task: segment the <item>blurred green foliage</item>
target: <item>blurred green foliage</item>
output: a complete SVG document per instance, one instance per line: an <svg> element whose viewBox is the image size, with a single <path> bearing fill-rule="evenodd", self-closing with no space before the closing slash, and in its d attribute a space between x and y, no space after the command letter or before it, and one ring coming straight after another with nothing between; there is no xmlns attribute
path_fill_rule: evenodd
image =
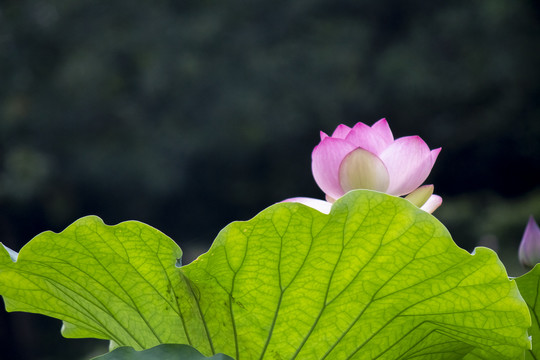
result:
<svg viewBox="0 0 540 360"><path fill-rule="evenodd" d="M256 1L129 1L5 0L0 5L0 236L6 245L18 249L37 233L48 229L59 231L82 215L97 214L110 224L129 219L145 221L177 240L190 260L206 249L217 232L230 221L249 218L270 204L292 196L322 197L310 174L310 154L321 130L330 132L340 123L372 122L387 116L396 137L418 134L432 147L444 147L429 180L446 202L435 214L448 227L458 244L470 250L479 243L496 244L503 258L514 259L514 253L503 254L505 249L516 249L529 214L539 216L540 140L540 4L536 1L493 0L432 2L423 0L390 1L340 0ZM60 349L53 349L57 329L36 340L43 332L20 323L42 321L1 315L0 344L21 359L73 358L85 348L65 341Z"/></svg>

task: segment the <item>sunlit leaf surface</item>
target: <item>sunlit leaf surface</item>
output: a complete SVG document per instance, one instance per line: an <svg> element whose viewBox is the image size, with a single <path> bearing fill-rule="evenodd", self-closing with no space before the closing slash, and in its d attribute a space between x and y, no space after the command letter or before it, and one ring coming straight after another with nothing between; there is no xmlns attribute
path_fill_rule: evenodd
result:
<svg viewBox="0 0 540 360"><path fill-rule="evenodd" d="M370 191L354 191L336 202L329 216L300 204L282 203L266 209L250 221L232 223L221 232L208 252L183 268L175 267L182 252L171 240L153 228L135 221L107 227L96 217L83 218L59 234L47 232L38 236L22 249L15 263L3 249L0 264L0 293L5 297L7 309L41 313L65 320L64 336L73 337L95 337L114 340L118 345L144 349L163 343L190 344L206 356L222 353L240 359L519 359L530 345L526 331L530 324L529 312L513 281L509 280L495 252L479 247L473 256L456 246L443 226L432 216L420 210L406 200Z"/></svg>
<svg viewBox="0 0 540 360"><path fill-rule="evenodd" d="M536 265L532 270L520 277L516 278L516 282L519 288L521 294L529 307L532 320L532 326L528 333L533 337L532 345L532 350L527 352L526 357L527 360L532 359L536 360L540 358L540 330L539 326L540 306L540 265Z"/></svg>
<svg viewBox="0 0 540 360"><path fill-rule="evenodd" d="M147 225L133 221L107 227L98 217L91 216L80 219L61 233L44 232L24 246L14 264L5 251L0 258L0 292L3 296L8 311L23 311L39 313L64 320L63 333L66 337L92 337L112 340L118 344L131 346L139 350L163 343L183 343L199 345L197 339L206 339L201 320L193 311L193 297L176 264L183 254L178 246L170 239L160 232Z"/></svg>

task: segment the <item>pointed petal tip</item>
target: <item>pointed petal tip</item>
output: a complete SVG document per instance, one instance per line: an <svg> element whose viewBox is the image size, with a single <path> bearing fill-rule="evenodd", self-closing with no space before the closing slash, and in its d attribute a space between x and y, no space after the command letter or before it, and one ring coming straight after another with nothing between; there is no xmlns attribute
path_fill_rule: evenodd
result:
<svg viewBox="0 0 540 360"><path fill-rule="evenodd" d="M351 130L352 129L348 126L344 124L339 124L341 125L338 125L332 134L332 136L330 137L344 139L349 133Z"/></svg>
<svg viewBox="0 0 540 360"><path fill-rule="evenodd" d="M372 127L378 124L383 125L388 125L387 119L383 117L383 118L380 119L372 125Z"/></svg>
<svg viewBox="0 0 540 360"><path fill-rule="evenodd" d="M321 131L320 132L320 137L321 141L328 137L329 137L325 132Z"/></svg>
<svg viewBox="0 0 540 360"><path fill-rule="evenodd" d="M373 124L371 128L379 136L384 140L387 146L388 146L394 141L394 137L392 132L386 119L387 118L383 118Z"/></svg>
<svg viewBox="0 0 540 360"><path fill-rule="evenodd" d="M535 237L539 242L540 244L540 228L532 215L530 215L525 231L523 236L524 240L526 237L530 238Z"/></svg>
<svg viewBox="0 0 540 360"><path fill-rule="evenodd" d="M439 148L432 150L431 151L432 162L435 163L436 159L437 161L438 156L440 153L442 149L442 147L439 147Z"/></svg>

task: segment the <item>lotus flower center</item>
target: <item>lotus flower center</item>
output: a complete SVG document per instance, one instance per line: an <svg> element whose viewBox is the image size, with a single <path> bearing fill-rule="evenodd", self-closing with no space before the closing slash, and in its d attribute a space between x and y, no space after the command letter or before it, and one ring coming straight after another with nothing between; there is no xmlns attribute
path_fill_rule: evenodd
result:
<svg viewBox="0 0 540 360"><path fill-rule="evenodd" d="M374 154L362 148L357 148L348 154L343 160L340 166L339 173L339 179L341 187L345 193L351 190L358 189L366 189L384 192L388 189L389 183L389 174L382 160Z"/></svg>

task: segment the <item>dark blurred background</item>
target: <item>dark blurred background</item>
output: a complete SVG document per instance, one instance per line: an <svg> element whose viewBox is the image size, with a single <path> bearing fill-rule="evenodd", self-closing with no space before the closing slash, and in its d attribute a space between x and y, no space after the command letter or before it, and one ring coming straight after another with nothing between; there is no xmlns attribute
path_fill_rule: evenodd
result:
<svg viewBox="0 0 540 360"><path fill-rule="evenodd" d="M445 204L434 214L447 226L457 243L469 251L480 244L498 250L511 275L521 274L516 250L530 214L540 221L540 2L534 0L367 1L363 0L229 1L141 1L1 0L0 7L0 241L16 250L44 230L60 231L81 216L95 214L111 225L131 218L148 223L175 239L184 250L186 263L205 251L220 229L233 220L248 219L267 206L293 195L323 198L311 175L311 152L322 129L329 134L339 124L372 123L386 116L396 137L418 134L433 148L444 148L427 183L434 183ZM82 359L106 350L106 342L61 339L59 322L39 315L0 313L0 346L5 359Z"/></svg>

